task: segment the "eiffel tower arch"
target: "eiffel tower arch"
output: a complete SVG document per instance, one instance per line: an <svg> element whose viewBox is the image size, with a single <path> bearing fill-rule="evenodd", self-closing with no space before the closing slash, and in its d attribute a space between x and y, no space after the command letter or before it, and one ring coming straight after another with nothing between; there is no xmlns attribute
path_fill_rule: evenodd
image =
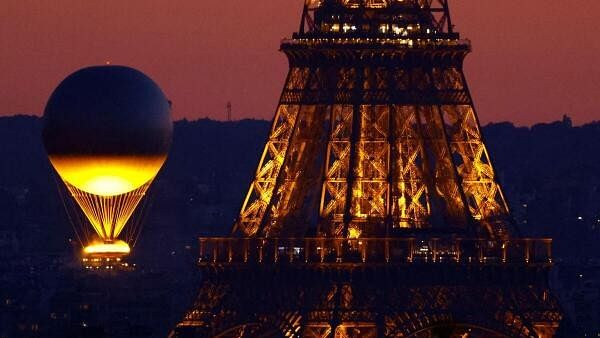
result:
<svg viewBox="0 0 600 338"><path fill-rule="evenodd" d="M463 70L463 62L472 45L454 31L447 0L308 0L304 7L299 31L280 45L289 60L290 68L268 138L256 173L229 238L201 238L199 264L205 276L195 303L172 333L171 337L308 337L312 338L389 337L553 337L562 315L548 287L547 274L552 265L551 239L519 238L487 150Z"/></svg>

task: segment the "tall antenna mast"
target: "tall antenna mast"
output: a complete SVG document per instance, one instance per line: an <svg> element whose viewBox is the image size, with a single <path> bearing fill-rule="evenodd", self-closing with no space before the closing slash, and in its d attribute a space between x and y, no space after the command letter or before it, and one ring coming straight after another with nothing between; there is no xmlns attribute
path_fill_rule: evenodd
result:
<svg viewBox="0 0 600 338"><path fill-rule="evenodd" d="M227 102L227 121L230 122L232 121L232 106L231 102Z"/></svg>

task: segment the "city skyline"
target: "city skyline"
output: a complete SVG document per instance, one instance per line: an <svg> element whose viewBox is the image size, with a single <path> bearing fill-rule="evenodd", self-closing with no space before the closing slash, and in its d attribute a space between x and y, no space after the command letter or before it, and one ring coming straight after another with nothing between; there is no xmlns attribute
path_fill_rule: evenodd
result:
<svg viewBox="0 0 600 338"><path fill-rule="evenodd" d="M287 68L285 56L277 52L281 38L289 36L298 29L301 0L246 2L212 2L182 1L175 3L159 1L128 1L80 2L65 0L49 3L8 0L3 9L4 17L0 22L0 44L5 52L0 58L0 86L5 89L0 92L1 116L25 113L40 115L51 91L65 76L82 67L107 63L129 65L140 69L156 79L174 104L174 117L193 119L205 117L222 120L226 118L226 104L232 101L234 119L247 118L271 119ZM600 66L594 61L600 58L600 42L593 36L597 31L594 15L600 8L600 2L576 0L566 9L564 3L551 3L535 0L523 3L516 0L498 2L454 0L451 4L456 30L472 41L474 51L466 60L465 69L482 124L508 120L520 125L557 120L564 114L571 115L576 125L597 120L595 96L600 80Z"/></svg>
<svg viewBox="0 0 600 338"><path fill-rule="evenodd" d="M166 338L296 338L497 337L558 338L600 335L600 156L600 115L595 104L600 80L600 44L595 23L600 1L576 0L561 3L538 0L177 0L79 1L5 0L0 22L0 156L7 159L0 168L0 338Z"/></svg>

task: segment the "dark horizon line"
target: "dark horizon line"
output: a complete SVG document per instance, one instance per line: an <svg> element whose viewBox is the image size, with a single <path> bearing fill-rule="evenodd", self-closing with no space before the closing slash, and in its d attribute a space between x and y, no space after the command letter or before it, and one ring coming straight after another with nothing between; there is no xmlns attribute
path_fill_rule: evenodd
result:
<svg viewBox="0 0 600 338"><path fill-rule="evenodd" d="M573 128L591 126L600 124L600 119L596 120L593 120L578 124L573 123L572 117L566 114L560 119L544 122L538 122L528 125L519 125L512 121L507 120L503 121L491 121L486 123L482 123L480 127L485 127L493 125L509 124L517 128L526 128L530 129L536 126L553 124L558 123L569 123ZM261 121L270 122L273 120L253 117L247 117L238 119L234 119L230 121L223 119L217 119L206 116L204 117L199 117L195 119L189 119L185 117L174 120L173 123L183 122L187 122L191 123L201 121L209 121L223 123L232 123L244 121ZM42 119L43 116L33 113L15 113L8 115L0 115L0 120L7 118L33 118Z"/></svg>

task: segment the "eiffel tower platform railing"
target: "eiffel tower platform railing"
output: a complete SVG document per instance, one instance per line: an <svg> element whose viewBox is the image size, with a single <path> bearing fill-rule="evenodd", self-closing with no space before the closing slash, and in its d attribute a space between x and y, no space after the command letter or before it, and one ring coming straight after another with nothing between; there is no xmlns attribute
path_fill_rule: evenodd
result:
<svg viewBox="0 0 600 338"><path fill-rule="evenodd" d="M204 281L192 308L171 334L171 338L213 337L226 338L262 337L269 338L381 338L388 337L435 338L476 337L504 338L508 337L545 338L554 336L562 315L548 284L547 273L553 265L551 239L516 238L503 240L417 234L383 238L295 238L217 237L199 239L199 263Z"/></svg>
<svg viewBox="0 0 600 338"><path fill-rule="evenodd" d="M392 238L272 238L243 238L224 237L220 238L200 238L199 265L204 266L234 264L334 264L429 264L448 263L482 265L526 265L547 267L552 265L552 239L523 238L506 240L475 239L434 237L423 239L416 237Z"/></svg>

